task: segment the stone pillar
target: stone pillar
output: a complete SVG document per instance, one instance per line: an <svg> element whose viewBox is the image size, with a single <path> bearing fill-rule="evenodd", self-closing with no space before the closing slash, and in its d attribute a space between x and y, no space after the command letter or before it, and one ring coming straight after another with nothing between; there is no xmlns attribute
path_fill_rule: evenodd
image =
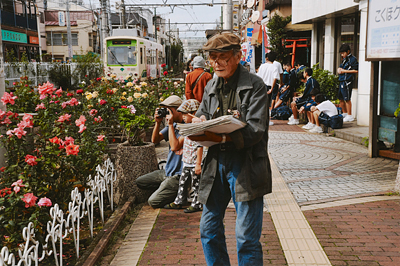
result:
<svg viewBox="0 0 400 266"><path fill-rule="evenodd" d="M337 52L335 50L335 19L333 18L329 18L325 20L325 35L324 56L324 69L328 70L336 74L336 70L334 68L334 64L335 56Z"/></svg>
<svg viewBox="0 0 400 266"><path fill-rule="evenodd" d="M318 48L318 36L317 23L313 23L312 25L311 42L311 61L310 63L311 67L317 63L318 56L317 52Z"/></svg>
<svg viewBox="0 0 400 266"><path fill-rule="evenodd" d="M371 71L371 63L365 60L365 54L366 38L367 30L366 32L367 24L367 10L368 2L369 1L365 0L360 3L359 7L360 9L360 27L359 50L359 57L358 59L359 63L358 82L357 86L358 88L357 105L353 107L353 111L356 106L357 110L357 125L368 126L369 124L369 113L370 99L370 95L371 77L370 79ZM351 98L354 99L354 96Z"/></svg>

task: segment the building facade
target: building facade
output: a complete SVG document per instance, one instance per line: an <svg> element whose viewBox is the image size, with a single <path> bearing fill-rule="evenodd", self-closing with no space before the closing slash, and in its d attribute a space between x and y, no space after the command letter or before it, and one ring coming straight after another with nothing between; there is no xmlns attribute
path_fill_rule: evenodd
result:
<svg viewBox="0 0 400 266"><path fill-rule="evenodd" d="M40 60L39 39L38 15L36 1L32 0L25 1L21 0L2 0L0 3L0 18L3 49L5 61L19 61L24 57L30 61L36 61Z"/></svg>
<svg viewBox="0 0 400 266"><path fill-rule="evenodd" d="M100 53L98 35L97 20L94 12L74 3L70 3L70 21L72 37L72 44L73 56L83 55L89 52L95 52ZM48 54L53 60L64 61L68 60L68 40L67 36L66 7L65 5L56 5L56 3L48 2L47 8L44 12L45 16L44 20L46 36L46 48L42 50Z"/></svg>
<svg viewBox="0 0 400 266"><path fill-rule="evenodd" d="M350 45L353 55L357 57L359 62L359 70L358 77L353 90L352 99L352 114L356 116L358 125L369 125L370 78L371 68L370 62L365 61L365 48L368 0L355 0L353 1L347 0L325 1L313 0L292 0L292 25L312 24L311 43L311 65L318 63L323 68L337 74L337 69L341 63L341 59L338 50L341 44L345 43Z"/></svg>

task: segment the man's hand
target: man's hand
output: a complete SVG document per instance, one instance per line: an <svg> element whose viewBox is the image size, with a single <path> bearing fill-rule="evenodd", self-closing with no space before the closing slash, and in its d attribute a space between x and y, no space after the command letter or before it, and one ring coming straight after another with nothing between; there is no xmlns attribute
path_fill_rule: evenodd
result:
<svg viewBox="0 0 400 266"><path fill-rule="evenodd" d="M272 93L272 89L271 89L267 91L267 94L271 94Z"/></svg>
<svg viewBox="0 0 400 266"><path fill-rule="evenodd" d="M342 68L338 68L338 71L337 69L338 74L343 74L344 73Z"/></svg>
<svg viewBox="0 0 400 266"><path fill-rule="evenodd" d="M173 152L177 155L182 155L183 153L183 149L180 149L180 150Z"/></svg>
<svg viewBox="0 0 400 266"><path fill-rule="evenodd" d="M193 123L198 123L206 121L206 117L203 115L201 116L199 117L201 118L195 117L193 117L192 122Z"/></svg>
<svg viewBox="0 0 400 266"><path fill-rule="evenodd" d="M216 142L218 143L222 141L222 136L218 134L212 132L206 131L205 130L204 135L194 136L189 136L189 140L190 139L193 141L209 141Z"/></svg>
<svg viewBox="0 0 400 266"><path fill-rule="evenodd" d="M170 114L166 115L166 118L168 125L173 125L174 121L173 116L173 114L169 108L167 109L169 113Z"/></svg>
<svg viewBox="0 0 400 266"><path fill-rule="evenodd" d="M161 123L162 121L162 117L159 117L158 112L159 108L156 108L155 112L154 117L156 123Z"/></svg>

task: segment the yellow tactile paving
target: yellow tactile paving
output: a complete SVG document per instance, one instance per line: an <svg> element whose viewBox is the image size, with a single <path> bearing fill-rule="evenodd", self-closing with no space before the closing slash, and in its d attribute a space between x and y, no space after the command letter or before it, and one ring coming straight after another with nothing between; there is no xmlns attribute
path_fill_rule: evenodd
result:
<svg viewBox="0 0 400 266"><path fill-rule="evenodd" d="M314 265L323 266L327 266L331 264L328 258L294 198L275 164L271 158L271 164L273 179L273 193L265 196L265 200L272 218L286 258L287 262L289 266L310 266Z"/></svg>
<svg viewBox="0 0 400 266"><path fill-rule="evenodd" d="M149 206L144 206L141 210L139 214L136 218L117 253L110 265L111 266L128 266L137 265L137 264L146 244L149 237L154 224L161 209L154 209Z"/></svg>

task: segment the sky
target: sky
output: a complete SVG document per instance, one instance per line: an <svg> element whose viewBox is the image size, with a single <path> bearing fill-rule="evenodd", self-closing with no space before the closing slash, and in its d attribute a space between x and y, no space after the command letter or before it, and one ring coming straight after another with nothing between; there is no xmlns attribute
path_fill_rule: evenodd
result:
<svg viewBox="0 0 400 266"><path fill-rule="evenodd" d="M214 5L213 7L196 5L197 6L178 6L174 8L173 13L170 7L159 7L156 9L157 15L160 15L165 18L168 23L168 19L170 19L171 25L176 22L178 23L205 22L213 22L220 21L221 11L221 5ZM216 24L192 24L194 25L179 24L178 27L180 32L179 36L182 40L187 37L205 37L205 29L215 29ZM125 4L177 4L200 3L212 3L213 0L125 0ZM90 3L99 7L100 0L83 0L88 4ZM115 10L115 4L116 0L111 0L111 10ZM215 3L223 2L220 0L214 0ZM149 8L153 13L155 8ZM199 30L195 31L186 32L190 30Z"/></svg>

